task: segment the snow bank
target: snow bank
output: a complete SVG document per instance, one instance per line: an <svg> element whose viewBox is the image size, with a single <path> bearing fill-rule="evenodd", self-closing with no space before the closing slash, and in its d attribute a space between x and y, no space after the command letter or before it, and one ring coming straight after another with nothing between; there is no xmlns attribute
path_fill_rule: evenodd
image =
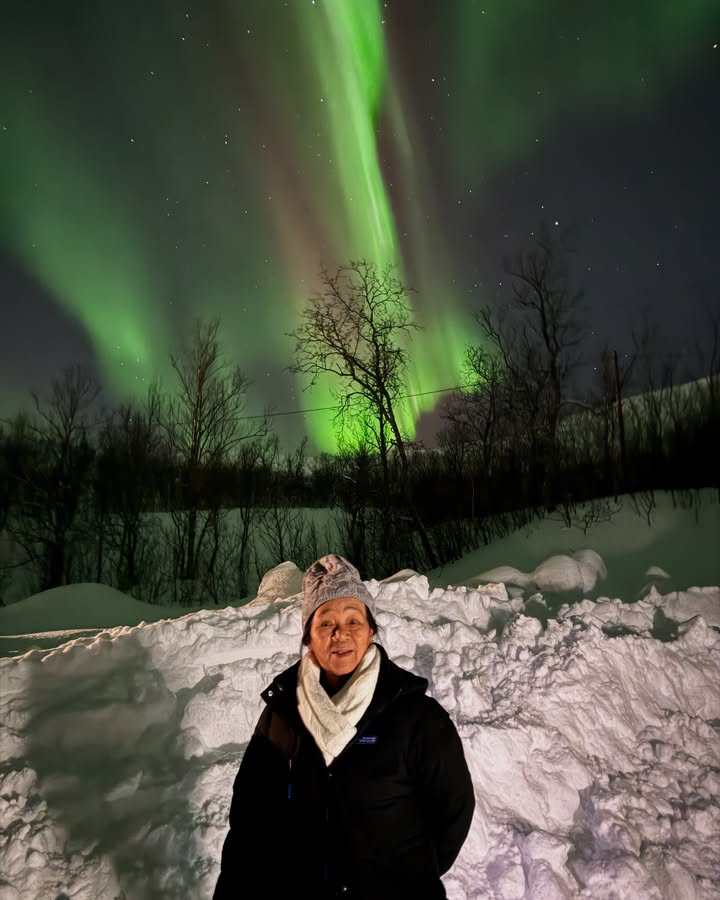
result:
<svg viewBox="0 0 720 900"><path fill-rule="evenodd" d="M141 602L107 585L88 583L55 588L37 594L18 602L0 608L0 635L24 635L39 632L102 629L178 616L179 607L164 607Z"/></svg>
<svg viewBox="0 0 720 900"><path fill-rule="evenodd" d="M509 598L503 585L431 591L425 577L410 574L408 581L371 582L384 643L395 661L429 678L431 691L451 713L461 733L475 784L477 809L469 839L446 881L450 898L712 898L720 893L720 637L703 615L720 604L718 589L648 599L648 611L678 618L674 641L657 641L646 626L614 637L602 630L609 616L594 613L601 605L566 607L558 621L542 622L522 614L522 600ZM116 898L209 899L216 878L233 777L261 707L260 690L297 656L300 640L300 609L295 597L237 609L204 610L180 619L106 631L94 638L0 662L0 899L5 900L112 900ZM631 607L608 600L621 622Z"/></svg>

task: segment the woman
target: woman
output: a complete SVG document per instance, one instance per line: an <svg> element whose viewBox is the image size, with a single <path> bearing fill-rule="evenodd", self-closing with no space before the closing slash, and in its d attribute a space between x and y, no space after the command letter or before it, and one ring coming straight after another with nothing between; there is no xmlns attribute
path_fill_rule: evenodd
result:
<svg viewBox="0 0 720 900"><path fill-rule="evenodd" d="M467 836L474 808L473 788L459 736L446 711L425 693L427 681L395 665L373 640L377 632L373 600L355 568L341 556L328 555L315 562L304 575L302 613L303 643L309 649L300 661L277 677L261 695L266 703L235 780L227 835L214 900L245 898L353 898L357 900L428 900L446 897L440 876L450 868Z"/></svg>

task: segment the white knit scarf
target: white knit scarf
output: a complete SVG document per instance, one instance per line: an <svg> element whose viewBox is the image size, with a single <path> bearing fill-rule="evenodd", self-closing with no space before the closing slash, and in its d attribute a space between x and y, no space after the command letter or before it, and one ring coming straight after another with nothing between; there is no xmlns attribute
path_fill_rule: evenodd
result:
<svg viewBox="0 0 720 900"><path fill-rule="evenodd" d="M297 699L300 716L319 747L328 767L354 737L357 731L356 726L369 706L377 683L380 666L380 654L375 644L371 644L350 678L340 690L330 698L320 682L321 670L312 653L307 653L301 661L297 684Z"/></svg>

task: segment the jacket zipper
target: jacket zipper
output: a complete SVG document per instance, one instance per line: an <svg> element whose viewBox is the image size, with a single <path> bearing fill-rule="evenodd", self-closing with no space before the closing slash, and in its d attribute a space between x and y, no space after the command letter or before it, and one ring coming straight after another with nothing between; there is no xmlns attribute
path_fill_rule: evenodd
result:
<svg viewBox="0 0 720 900"><path fill-rule="evenodd" d="M296 734L291 752L288 757L288 773L287 796L288 801L292 800L293 788L293 784L292 769L294 760L298 752L300 739L298 734Z"/></svg>

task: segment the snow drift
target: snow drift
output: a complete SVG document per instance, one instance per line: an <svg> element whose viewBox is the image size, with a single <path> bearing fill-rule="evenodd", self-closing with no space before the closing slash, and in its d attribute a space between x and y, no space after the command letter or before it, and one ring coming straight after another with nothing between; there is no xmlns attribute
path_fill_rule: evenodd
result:
<svg viewBox="0 0 720 900"><path fill-rule="evenodd" d="M412 574L407 581L368 582L377 599L382 642L398 663L428 678L431 692L450 711L462 736L475 785L477 808L470 836L446 882L450 898L708 898L720 894L720 635L717 630L720 589L707 589L664 597L654 591L639 605L606 600L567 606L545 624L525 614L522 598L509 598L503 585L430 591L426 577ZM260 692L278 671L296 660L300 644L299 599L273 600L270 584L262 602L241 609L205 610L174 620L112 630L0 662L0 900L110 900L210 898L217 873L233 778L261 707ZM658 615L672 625L666 641L655 638Z"/></svg>

